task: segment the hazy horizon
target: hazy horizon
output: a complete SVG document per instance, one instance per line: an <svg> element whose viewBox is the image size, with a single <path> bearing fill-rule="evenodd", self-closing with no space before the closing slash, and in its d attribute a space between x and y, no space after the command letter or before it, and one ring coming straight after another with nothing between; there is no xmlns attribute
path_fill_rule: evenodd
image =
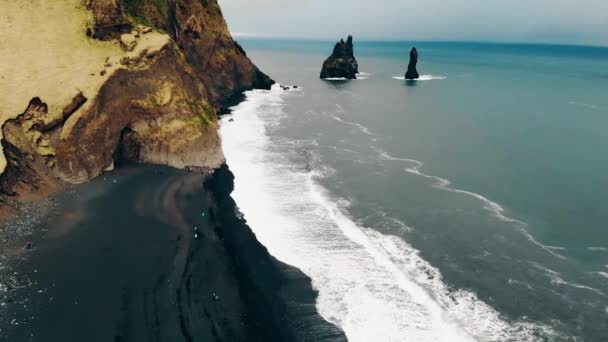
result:
<svg viewBox="0 0 608 342"><path fill-rule="evenodd" d="M334 40L351 33L357 40L378 41L435 41L458 42L527 43L608 46L608 3L601 0L582 0L576 3L564 0L516 0L512 1L498 0L494 1L472 0L450 1L430 0L424 3L410 1L378 0L372 3L336 0L331 3L324 3L320 0L304 0L293 2L274 0L259 0L254 2L246 0L219 0L232 33L237 37L290 38L320 40ZM407 16L413 10L415 15ZM404 17L410 18L405 22Z"/></svg>

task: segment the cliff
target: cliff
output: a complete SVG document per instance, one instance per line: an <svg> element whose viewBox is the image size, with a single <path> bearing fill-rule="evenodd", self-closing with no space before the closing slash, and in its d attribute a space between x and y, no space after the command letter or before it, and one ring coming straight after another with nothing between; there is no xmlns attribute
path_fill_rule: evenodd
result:
<svg viewBox="0 0 608 342"><path fill-rule="evenodd" d="M0 93L13 95L0 99L0 115L3 155L0 159L0 200L3 205L24 199L41 196L70 184L86 182L123 161L147 162L182 168L189 166L219 167L224 161L217 129L217 111L230 99L251 88L269 88L274 82L257 68L231 36L216 0L58 0L54 1L38 0L23 2L0 0L0 32L2 36L0 47L4 62L0 66Z"/></svg>
<svg viewBox="0 0 608 342"><path fill-rule="evenodd" d="M331 78L335 78L356 79L356 75L358 72L358 63L354 55L353 40L352 36L348 36L346 43L342 38L335 46L331 55L324 61L320 75L320 78L324 79Z"/></svg>
<svg viewBox="0 0 608 342"><path fill-rule="evenodd" d="M180 48L187 62L198 77L204 81L210 100L215 103L221 103L246 90L254 88L269 88L274 82L264 74L250 61L242 47L232 39L220 7L215 0L92 0L90 7L97 19L89 35L101 39L110 39L118 37L122 33L128 33L132 26L140 24L153 27L167 33Z"/></svg>

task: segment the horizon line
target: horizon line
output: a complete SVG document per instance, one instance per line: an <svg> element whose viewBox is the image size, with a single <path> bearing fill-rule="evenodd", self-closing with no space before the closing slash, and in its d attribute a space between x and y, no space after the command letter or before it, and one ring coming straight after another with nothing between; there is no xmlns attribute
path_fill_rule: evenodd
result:
<svg viewBox="0 0 608 342"><path fill-rule="evenodd" d="M358 39L353 35L354 38L360 42L375 42L394 43L407 42L430 43L454 43L477 44L512 45L548 46L579 47L583 47L603 49L608 49L608 45L604 45L589 43L550 42L538 41L499 40L494 41L490 40L442 39L413 39L399 38L395 39L371 38ZM336 39L320 37L277 36L247 33L231 32L231 35L236 39L241 39L280 40L304 41L315 42L333 42L337 41ZM339 36L337 39L344 38ZM344 37L348 37L348 33Z"/></svg>

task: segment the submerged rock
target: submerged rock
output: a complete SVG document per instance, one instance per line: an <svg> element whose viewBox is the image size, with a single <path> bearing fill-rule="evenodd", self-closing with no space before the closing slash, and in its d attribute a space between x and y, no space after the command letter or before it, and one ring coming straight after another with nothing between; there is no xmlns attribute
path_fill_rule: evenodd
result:
<svg viewBox="0 0 608 342"><path fill-rule="evenodd" d="M405 79L411 80L413 79L417 79L420 77L416 68L418 60L418 55L417 50L415 47L411 49L410 54L410 60L409 62L407 71L405 75Z"/></svg>
<svg viewBox="0 0 608 342"><path fill-rule="evenodd" d="M335 78L356 79L356 75L358 72L358 63L354 56L353 41L352 36L348 36L346 43L342 38L335 46L332 55L327 58L324 63L321 71L320 78L324 79L331 78Z"/></svg>

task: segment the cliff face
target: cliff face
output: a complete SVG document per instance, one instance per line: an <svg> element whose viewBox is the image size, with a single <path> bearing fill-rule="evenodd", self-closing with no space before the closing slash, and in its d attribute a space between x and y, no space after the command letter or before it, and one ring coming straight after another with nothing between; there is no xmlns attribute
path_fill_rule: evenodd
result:
<svg viewBox="0 0 608 342"><path fill-rule="evenodd" d="M0 99L0 118L3 122L1 133L6 163L0 163L0 178L1 202L15 195L18 199L45 194L70 183L82 183L114 167L115 162L128 161L156 163L182 168L189 166L218 167L224 161L217 129L217 110L227 101L244 91L254 88L269 88L274 82L258 70L231 36L216 0L87 0L57 0L51 5L43 0L33 0L24 5L1 1L6 27L0 27L8 37L6 46L0 46L14 65L0 68L1 80L0 91L18 93L13 99ZM21 47L15 45L28 41L27 34L42 45ZM45 49L39 58L27 53Z"/></svg>
<svg viewBox="0 0 608 342"><path fill-rule="evenodd" d="M196 75L204 81L211 101L217 104L224 102L246 90L254 88L269 88L274 82L250 61L242 47L232 39L220 7L216 0L93 0L91 6L99 24L95 26L91 36L107 39L129 31L129 25L140 23L157 28L168 33L181 49L187 61L192 67Z"/></svg>
<svg viewBox="0 0 608 342"><path fill-rule="evenodd" d="M335 45L332 55L327 58L324 63L319 77L323 79L330 78L335 78L356 79L356 75L358 72L358 63L354 55L353 40L352 36L348 36L347 41L341 40Z"/></svg>

